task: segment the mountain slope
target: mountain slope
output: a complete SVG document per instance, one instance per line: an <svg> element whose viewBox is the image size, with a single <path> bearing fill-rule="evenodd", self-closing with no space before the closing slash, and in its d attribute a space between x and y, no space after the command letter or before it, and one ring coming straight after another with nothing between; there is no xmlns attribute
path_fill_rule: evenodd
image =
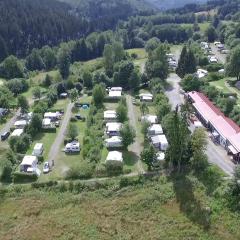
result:
<svg viewBox="0 0 240 240"><path fill-rule="evenodd" d="M206 0L146 0L144 1L150 5L150 6L154 6L156 7L160 10L164 10L174 8L182 7L187 4L192 3L196 3L194 4L201 3L205 3L208 1Z"/></svg>

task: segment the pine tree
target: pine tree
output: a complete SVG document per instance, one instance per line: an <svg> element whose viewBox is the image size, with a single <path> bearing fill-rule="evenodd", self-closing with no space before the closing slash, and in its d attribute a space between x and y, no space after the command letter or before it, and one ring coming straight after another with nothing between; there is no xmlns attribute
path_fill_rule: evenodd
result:
<svg viewBox="0 0 240 240"><path fill-rule="evenodd" d="M176 73L177 73L179 77L183 78L185 74L185 65L187 54L187 49L186 45L185 45L182 50L179 61L178 62L178 67L176 69Z"/></svg>

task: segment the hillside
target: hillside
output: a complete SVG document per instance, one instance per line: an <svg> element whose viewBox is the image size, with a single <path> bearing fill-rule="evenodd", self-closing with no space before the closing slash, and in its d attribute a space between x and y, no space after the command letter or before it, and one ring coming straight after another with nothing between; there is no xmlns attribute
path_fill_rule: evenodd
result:
<svg viewBox="0 0 240 240"><path fill-rule="evenodd" d="M182 7L187 4L194 3L204 3L208 1L206 0L145 0L147 3L158 8L158 9L163 10L174 8Z"/></svg>

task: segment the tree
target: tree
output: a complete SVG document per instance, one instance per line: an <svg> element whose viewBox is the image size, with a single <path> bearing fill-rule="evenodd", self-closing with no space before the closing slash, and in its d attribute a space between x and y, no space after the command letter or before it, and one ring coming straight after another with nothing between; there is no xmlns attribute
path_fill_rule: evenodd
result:
<svg viewBox="0 0 240 240"><path fill-rule="evenodd" d="M182 50L176 71L179 77L183 78L186 74L191 74L196 72L196 59L194 55L192 50L187 48L185 45Z"/></svg>
<svg viewBox="0 0 240 240"><path fill-rule="evenodd" d="M205 152L207 145L207 141L206 134L203 128L197 128L193 133L191 137L191 147L193 154L193 156L191 160L192 166L193 166L195 170L203 170L207 165L207 157L205 153Z"/></svg>
<svg viewBox="0 0 240 240"><path fill-rule="evenodd" d="M11 56L8 57L3 61L2 66L3 77L8 78L6 79L18 78L22 78L23 76L23 66L21 62L16 57L11 55Z"/></svg>
<svg viewBox="0 0 240 240"><path fill-rule="evenodd" d="M183 78L185 74L185 63L187 55L187 48L185 44L183 48L184 49L182 49L178 63L178 65L176 69L176 73L177 73L179 77Z"/></svg>
<svg viewBox="0 0 240 240"><path fill-rule="evenodd" d="M98 84L94 86L93 91L93 101L95 106L102 106L104 99L106 95L106 92L104 86L102 84Z"/></svg>
<svg viewBox="0 0 240 240"><path fill-rule="evenodd" d="M41 55L43 60L44 66L45 64L45 69L49 71L49 70L53 69L56 65L57 62L56 55L53 49L48 46L44 46L46 47L43 47L41 51Z"/></svg>
<svg viewBox="0 0 240 240"><path fill-rule="evenodd" d="M117 118L119 122L123 123L128 120L127 109L126 105L121 102L120 102L116 110L117 114Z"/></svg>
<svg viewBox="0 0 240 240"><path fill-rule="evenodd" d="M39 50L35 49L33 49L30 55L27 56L26 61L26 67L30 70L32 71L37 70L41 70L45 68L45 66L42 58L40 54Z"/></svg>
<svg viewBox="0 0 240 240"><path fill-rule="evenodd" d="M110 44L106 44L104 48L103 56L103 60L105 69L107 76L111 77L113 73L114 59L113 50L111 45Z"/></svg>
<svg viewBox="0 0 240 240"><path fill-rule="evenodd" d="M159 46L160 42L161 41L157 38L155 37L150 39L146 42L145 47L145 49L147 53L149 53L154 50Z"/></svg>
<svg viewBox="0 0 240 240"><path fill-rule="evenodd" d="M214 42L217 36L217 34L215 28L213 26L209 26L206 31L205 34L208 40L208 42Z"/></svg>
<svg viewBox="0 0 240 240"><path fill-rule="evenodd" d="M153 146L154 145L151 145L149 146L143 150L140 157L142 162L144 162L148 167L148 171L151 171L153 163L156 159L156 152Z"/></svg>
<svg viewBox="0 0 240 240"><path fill-rule="evenodd" d="M0 50L1 48L0 55L0 62L1 62L7 57L8 53L7 45L4 39L0 36Z"/></svg>
<svg viewBox="0 0 240 240"><path fill-rule="evenodd" d="M21 113L23 114L28 112L29 106L28 102L25 96L21 95L19 97L18 95L17 102L19 104L17 104L20 109L21 109Z"/></svg>
<svg viewBox="0 0 240 240"><path fill-rule="evenodd" d="M125 55L124 49L121 43L119 42L114 42L112 46L114 57L114 62L118 62L124 59Z"/></svg>
<svg viewBox="0 0 240 240"><path fill-rule="evenodd" d="M43 86L48 87L52 84L53 79L52 78L49 74L46 74L46 76L43 82Z"/></svg>
<svg viewBox="0 0 240 240"><path fill-rule="evenodd" d="M186 75L183 79L181 83L181 85L184 91L188 92L189 91L199 91L201 84L201 82L197 77L190 74L188 75Z"/></svg>
<svg viewBox="0 0 240 240"><path fill-rule="evenodd" d="M88 60L89 52L88 53L88 48L86 42L86 40L84 39L80 39L82 40L77 41L73 48L72 53L74 61L84 61Z"/></svg>
<svg viewBox="0 0 240 240"><path fill-rule="evenodd" d="M71 90L70 90L69 94L70 96L71 102L76 102L78 100L79 94L77 89L75 88Z"/></svg>
<svg viewBox="0 0 240 240"><path fill-rule="evenodd" d="M120 131L120 135L122 138L122 143L125 150L127 150L128 146L132 144L133 143L136 136L136 133L134 129L127 123L125 123L121 129Z"/></svg>
<svg viewBox="0 0 240 240"><path fill-rule="evenodd" d="M59 70L61 75L65 80L69 76L70 60L70 56L69 49L67 47L64 47L60 48L58 55L58 62Z"/></svg>
<svg viewBox="0 0 240 240"><path fill-rule="evenodd" d="M178 106L177 106L175 111L171 114L166 115L163 120L162 123L167 132L167 136L169 143L169 147L167 151L168 161L174 168L177 168L178 172L180 172L182 167L189 159L185 158L189 150L190 135L186 122L181 116L178 112Z"/></svg>
<svg viewBox="0 0 240 240"><path fill-rule="evenodd" d="M143 116L149 113L149 109L147 103L143 102L141 103L140 104L140 109L141 113Z"/></svg>
<svg viewBox="0 0 240 240"><path fill-rule="evenodd" d="M140 83L140 78L139 73L136 69L134 70L133 70L130 76L129 81L129 85L130 89L137 89L139 87Z"/></svg>
<svg viewBox="0 0 240 240"><path fill-rule="evenodd" d="M237 81L240 81L240 48L239 46L232 50L232 51L230 55L229 62L227 65L226 71L229 76L232 76L237 78Z"/></svg>
<svg viewBox="0 0 240 240"><path fill-rule="evenodd" d="M36 114L34 113L31 120L30 124L26 126L26 133L28 133L32 138L36 136L37 134L41 132L42 128L42 116L40 114Z"/></svg>
<svg viewBox="0 0 240 240"><path fill-rule="evenodd" d="M41 93L41 88L40 87L36 87L34 88L32 93L33 93L34 98L39 99L40 99L42 94Z"/></svg>
<svg viewBox="0 0 240 240"><path fill-rule="evenodd" d="M160 121L161 121L163 117L167 115L169 112L170 114L171 109L171 105L166 101L165 100L163 101L159 104L156 107L156 114L159 120Z"/></svg>
<svg viewBox="0 0 240 240"><path fill-rule="evenodd" d="M79 132L78 128L76 124L70 123L68 129L68 137L72 140L76 140L74 139L78 136Z"/></svg>
<svg viewBox="0 0 240 240"><path fill-rule="evenodd" d="M84 84L84 87L88 88L86 89L91 89L93 85L92 76L92 74L88 71L84 71L82 76Z"/></svg>
<svg viewBox="0 0 240 240"><path fill-rule="evenodd" d="M11 104L14 100L14 98L12 93L7 87L3 86L2 86L0 88L0 108L2 108L9 109L11 105Z"/></svg>

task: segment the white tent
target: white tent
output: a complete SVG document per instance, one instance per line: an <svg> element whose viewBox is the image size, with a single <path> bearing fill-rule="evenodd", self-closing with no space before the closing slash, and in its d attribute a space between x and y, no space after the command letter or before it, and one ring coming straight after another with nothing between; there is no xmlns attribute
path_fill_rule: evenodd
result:
<svg viewBox="0 0 240 240"><path fill-rule="evenodd" d="M116 120L117 118L117 114L115 110L106 110L108 111L104 111L104 120L107 121Z"/></svg>
<svg viewBox="0 0 240 240"><path fill-rule="evenodd" d="M119 135L122 125L121 123L117 122L108 122L110 123L106 123L106 133L110 136L115 136Z"/></svg>
<svg viewBox="0 0 240 240"><path fill-rule="evenodd" d="M14 124L15 127L18 128L23 128L27 125L27 121L25 120L18 120L20 121L16 121Z"/></svg>
<svg viewBox="0 0 240 240"><path fill-rule="evenodd" d="M121 152L117 151L110 151L108 154L107 158L106 159L106 164L113 164L122 165L123 163L123 157Z"/></svg>
<svg viewBox="0 0 240 240"><path fill-rule="evenodd" d="M25 156L24 157L20 165L20 170L26 172L27 172L29 168L34 170L35 168L36 170L38 160L36 156L27 155Z"/></svg>
<svg viewBox="0 0 240 240"><path fill-rule="evenodd" d="M144 115L146 116L142 116L141 121L144 122L144 121L149 123L152 124L156 124L157 122L157 116L155 115Z"/></svg>
<svg viewBox="0 0 240 240"><path fill-rule="evenodd" d="M122 95L122 91L110 90L109 93L109 97L114 98L120 98Z"/></svg>
<svg viewBox="0 0 240 240"><path fill-rule="evenodd" d="M80 150L80 143L78 141L74 141L70 143L67 143L64 150L64 151L69 153L70 152L79 152Z"/></svg>
<svg viewBox="0 0 240 240"><path fill-rule="evenodd" d="M163 151L166 151L168 147L168 142L165 135L158 135L151 137L151 141L154 146L159 149Z"/></svg>
<svg viewBox="0 0 240 240"><path fill-rule="evenodd" d="M140 100L143 101L149 102L153 101L153 95L149 93L141 93L140 95L139 93Z"/></svg>
<svg viewBox="0 0 240 240"><path fill-rule="evenodd" d="M12 133L11 135L12 137L15 136L19 137L20 136L23 134L23 129L15 129Z"/></svg>
<svg viewBox="0 0 240 240"><path fill-rule="evenodd" d="M41 143L36 143L34 147L32 155L36 156L40 156L42 154L43 150L43 144Z"/></svg>
<svg viewBox="0 0 240 240"><path fill-rule="evenodd" d="M154 124L148 128L148 133L150 136L153 135L158 135L163 134L163 130L161 125L159 124Z"/></svg>
<svg viewBox="0 0 240 240"><path fill-rule="evenodd" d="M105 144L107 148L122 147L122 138L118 136L114 136L105 140Z"/></svg>

